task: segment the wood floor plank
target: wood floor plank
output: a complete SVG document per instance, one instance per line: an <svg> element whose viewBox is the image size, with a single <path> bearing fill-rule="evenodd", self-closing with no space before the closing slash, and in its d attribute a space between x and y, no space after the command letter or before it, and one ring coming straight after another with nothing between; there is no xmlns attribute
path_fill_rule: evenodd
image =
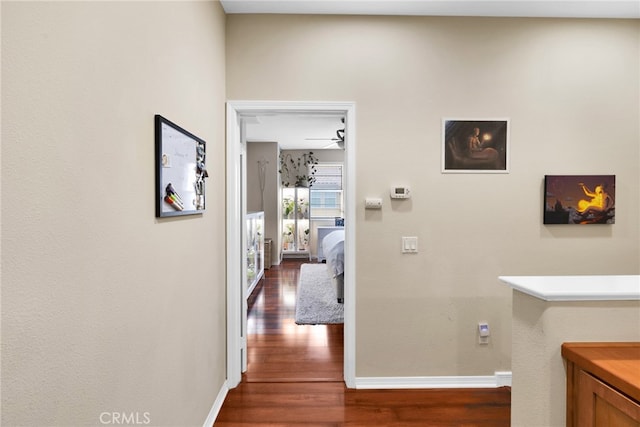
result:
<svg viewBox="0 0 640 427"><path fill-rule="evenodd" d="M346 389L343 380L343 349L344 334L342 325L296 325L294 321L295 309L295 294L300 264L305 261L286 260L280 266L269 269L249 300L248 353L248 369L241 384L229 392L214 425L218 427L242 427L246 426L267 427L412 427L417 426L440 427L498 427L510 425L510 387L492 389L366 390Z"/></svg>

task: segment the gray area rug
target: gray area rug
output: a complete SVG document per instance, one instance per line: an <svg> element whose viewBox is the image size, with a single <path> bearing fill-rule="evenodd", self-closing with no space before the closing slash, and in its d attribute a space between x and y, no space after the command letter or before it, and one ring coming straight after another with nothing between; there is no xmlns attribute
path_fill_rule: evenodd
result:
<svg viewBox="0 0 640 427"><path fill-rule="evenodd" d="M295 320L296 324L331 324L344 323L344 308L343 304L338 303L334 285L329 275L327 264L301 264L296 301L296 307Z"/></svg>

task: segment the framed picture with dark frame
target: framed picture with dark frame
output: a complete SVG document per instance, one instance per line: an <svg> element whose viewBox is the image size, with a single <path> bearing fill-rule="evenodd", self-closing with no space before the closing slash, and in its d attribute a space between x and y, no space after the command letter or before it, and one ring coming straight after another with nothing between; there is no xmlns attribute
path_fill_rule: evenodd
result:
<svg viewBox="0 0 640 427"><path fill-rule="evenodd" d="M546 175L544 182L544 201L543 224L615 224L615 175Z"/></svg>
<svg viewBox="0 0 640 427"><path fill-rule="evenodd" d="M467 119L445 118L442 125L442 173L509 173L509 120L504 118L498 119Z"/></svg>
<svg viewBox="0 0 640 427"><path fill-rule="evenodd" d="M165 118L160 115L155 115L155 136L156 186L155 197L156 217L167 217L185 215L202 214L205 209L205 184L204 179L208 176L205 165L206 145L205 141Z"/></svg>

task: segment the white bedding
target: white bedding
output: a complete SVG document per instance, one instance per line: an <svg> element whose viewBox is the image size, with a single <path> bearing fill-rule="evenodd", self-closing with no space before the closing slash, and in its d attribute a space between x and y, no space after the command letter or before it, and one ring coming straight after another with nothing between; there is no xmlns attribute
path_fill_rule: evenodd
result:
<svg viewBox="0 0 640 427"><path fill-rule="evenodd" d="M326 260L327 269L335 286L337 300L340 304L344 302L344 230L337 230L328 234L322 241L322 247Z"/></svg>
<svg viewBox="0 0 640 427"><path fill-rule="evenodd" d="M326 258L326 262L333 279L344 273L344 236L345 238L344 230L337 230L328 234L322 241L323 252Z"/></svg>

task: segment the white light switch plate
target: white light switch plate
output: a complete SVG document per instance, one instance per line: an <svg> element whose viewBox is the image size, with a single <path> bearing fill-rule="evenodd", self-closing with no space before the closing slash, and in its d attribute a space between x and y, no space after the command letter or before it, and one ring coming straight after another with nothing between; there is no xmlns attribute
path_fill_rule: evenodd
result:
<svg viewBox="0 0 640 427"><path fill-rule="evenodd" d="M416 237L402 237L402 253L417 253L418 251L418 238Z"/></svg>

